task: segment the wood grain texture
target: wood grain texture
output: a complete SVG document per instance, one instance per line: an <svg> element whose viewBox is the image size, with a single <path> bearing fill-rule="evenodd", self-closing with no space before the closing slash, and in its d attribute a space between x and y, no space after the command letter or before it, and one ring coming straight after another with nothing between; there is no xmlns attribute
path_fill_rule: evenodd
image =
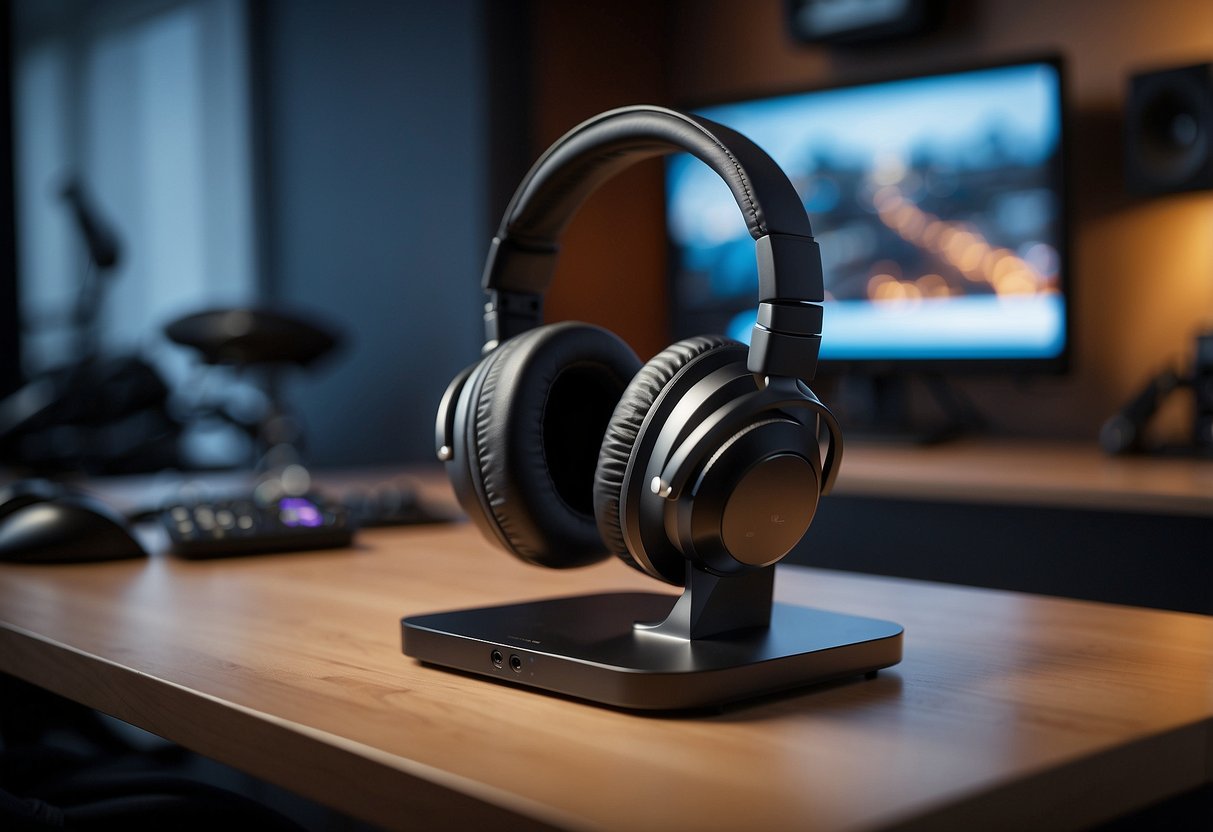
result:
<svg viewBox="0 0 1213 832"><path fill-rule="evenodd" d="M906 626L905 660L872 680L836 684L707 714L659 717L620 712L421 666L400 654L399 619L408 614L586 592L657 587L616 561L573 572L545 571L519 563L483 543L466 525L363 532L352 550L189 563L159 553L145 561L54 567L0 565L0 669L104 711L237 767L387 828L556 827L578 829L678 829L1075 828L1128 811L1213 778L1213 618L788 567L779 570L776 593L784 601L895 620Z"/></svg>

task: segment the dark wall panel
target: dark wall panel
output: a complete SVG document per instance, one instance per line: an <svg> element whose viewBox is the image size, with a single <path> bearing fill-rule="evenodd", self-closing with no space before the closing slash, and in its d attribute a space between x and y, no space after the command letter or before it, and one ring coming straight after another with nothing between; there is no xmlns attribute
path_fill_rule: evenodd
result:
<svg viewBox="0 0 1213 832"><path fill-rule="evenodd" d="M1209 541L1213 539L1213 518L1031 506L992 505L835 496L825 498L806 539L788 560L806 565L1136 605L1213 614L1213 561L1209 557Z"/></svg>
<svg viewBox="0 0 1213 832"><path fill-rule="evenodd" d="M274 0L266 4L260 21L262 152L266 163L262 212L267 227L266 282L271 298L321 313L346 331L350 344L332 363L291 386L291 402L306 421L312 463L335 465L399 461L432 457L433 417L448 379L477 356L480 333L480 269L488 239L486 200L487 111L481 3L471 0L431 3L379 0L321 3Z"/></svg>

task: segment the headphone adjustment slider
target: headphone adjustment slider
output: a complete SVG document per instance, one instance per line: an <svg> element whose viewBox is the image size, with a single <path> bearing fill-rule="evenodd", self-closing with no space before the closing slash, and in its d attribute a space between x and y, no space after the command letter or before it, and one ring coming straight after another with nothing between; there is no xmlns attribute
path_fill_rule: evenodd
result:
<svg viewBox="0 0 1213 832"><path fill-rule="evenodd" d="M543 295L501 290L490 290L484 318L485 322L486 342L498 344L516 335L539 326L542 322Z"/></svg>
<svg viewBox="0 0 1213 832"><path fill-rule="evenodd" d="M818 303L823 301L823 278L819 247L814 238L796 235L772 233L757 238L755 242L759 281L759 302L800 300ZM778 288L775 280L778 274Z"/></svg>
<svg viewBox="0 0 1213 832"><path fill-rule="evenodd" d="M815 375L821 343L821 335L797 335L768 329L760 323L755 323L751 333L751 346L747 361L747 369L756 375L811 380Z"/></svg>

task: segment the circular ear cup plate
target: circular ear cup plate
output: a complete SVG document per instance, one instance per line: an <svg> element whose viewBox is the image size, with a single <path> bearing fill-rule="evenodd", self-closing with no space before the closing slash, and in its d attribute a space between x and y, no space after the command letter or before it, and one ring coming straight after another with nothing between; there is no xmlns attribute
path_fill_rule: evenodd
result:
<svg viewBox="0 0 1213 832"><path fill-rule="evenodd" d="M583 324L562 323L530 330L510 340L488 356L466 385L467 403L461 408L463 443L479 508L507 549L528 562L555 567L578 566L598 560L606 554L595 524L592 498L595 466L602 436L617 400L641 363L622 339L603 329Z"/></svg>
<svg viewBox="0 0 1213 832"><path fill-rule="evenodd" d="M621 511L624 495L632 476L644 476L645 463L637 464L637 448L642 445L652 446L652 442L638 441L643 433L655 438L656 432L652 424L655 414L670 410L674 402L666 396L675 377L692 373L696 379L725 363L739 360L744 363L747 350L743 344L721 336L698 336L675 343L652 358L636 375L619 400L603 438L594 483L594 507L599 533L608 550L634 567L662 580L678 585L685 581L685 559L670 542L648 541L641 547L636 540L629 546ZM697 372L690 369L692 364L697 365ZM711 360L703 360L710 353Z"/></svg>

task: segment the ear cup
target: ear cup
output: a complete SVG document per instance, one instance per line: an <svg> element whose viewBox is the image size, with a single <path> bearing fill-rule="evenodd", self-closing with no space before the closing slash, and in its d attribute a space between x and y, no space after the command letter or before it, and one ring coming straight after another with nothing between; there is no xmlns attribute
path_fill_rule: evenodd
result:
<svg viewBox="0 0 1213 832"><path fill-rule="evenodd" d="M528 331L506 342L484 360L484 366L470 378L464 430L472 483L485 514L508 549L524 560L549 567L569 567L594 562L607 554L598 535L593 510L594 474L602 437L618 399L641 363L624 341L604 329L583 324L561 323Z"/></svg>
<svg viewBox="0 0 1213 832"><path fill-rule="evenodd" d="M594 481L594 510L600 535L608 550L637 569L648 572L632 555L626 544L620 514L620 506L628 464L643 423L653 405L674 376L694 359L711 350L727 346L745 348L737 342L722 336L709 335L690 338L676 343L656 355L637 373L620 398L604 434ZM681 559L676 566L676 574L661 574L664 579L674 583L683 582Z"/></svg>

